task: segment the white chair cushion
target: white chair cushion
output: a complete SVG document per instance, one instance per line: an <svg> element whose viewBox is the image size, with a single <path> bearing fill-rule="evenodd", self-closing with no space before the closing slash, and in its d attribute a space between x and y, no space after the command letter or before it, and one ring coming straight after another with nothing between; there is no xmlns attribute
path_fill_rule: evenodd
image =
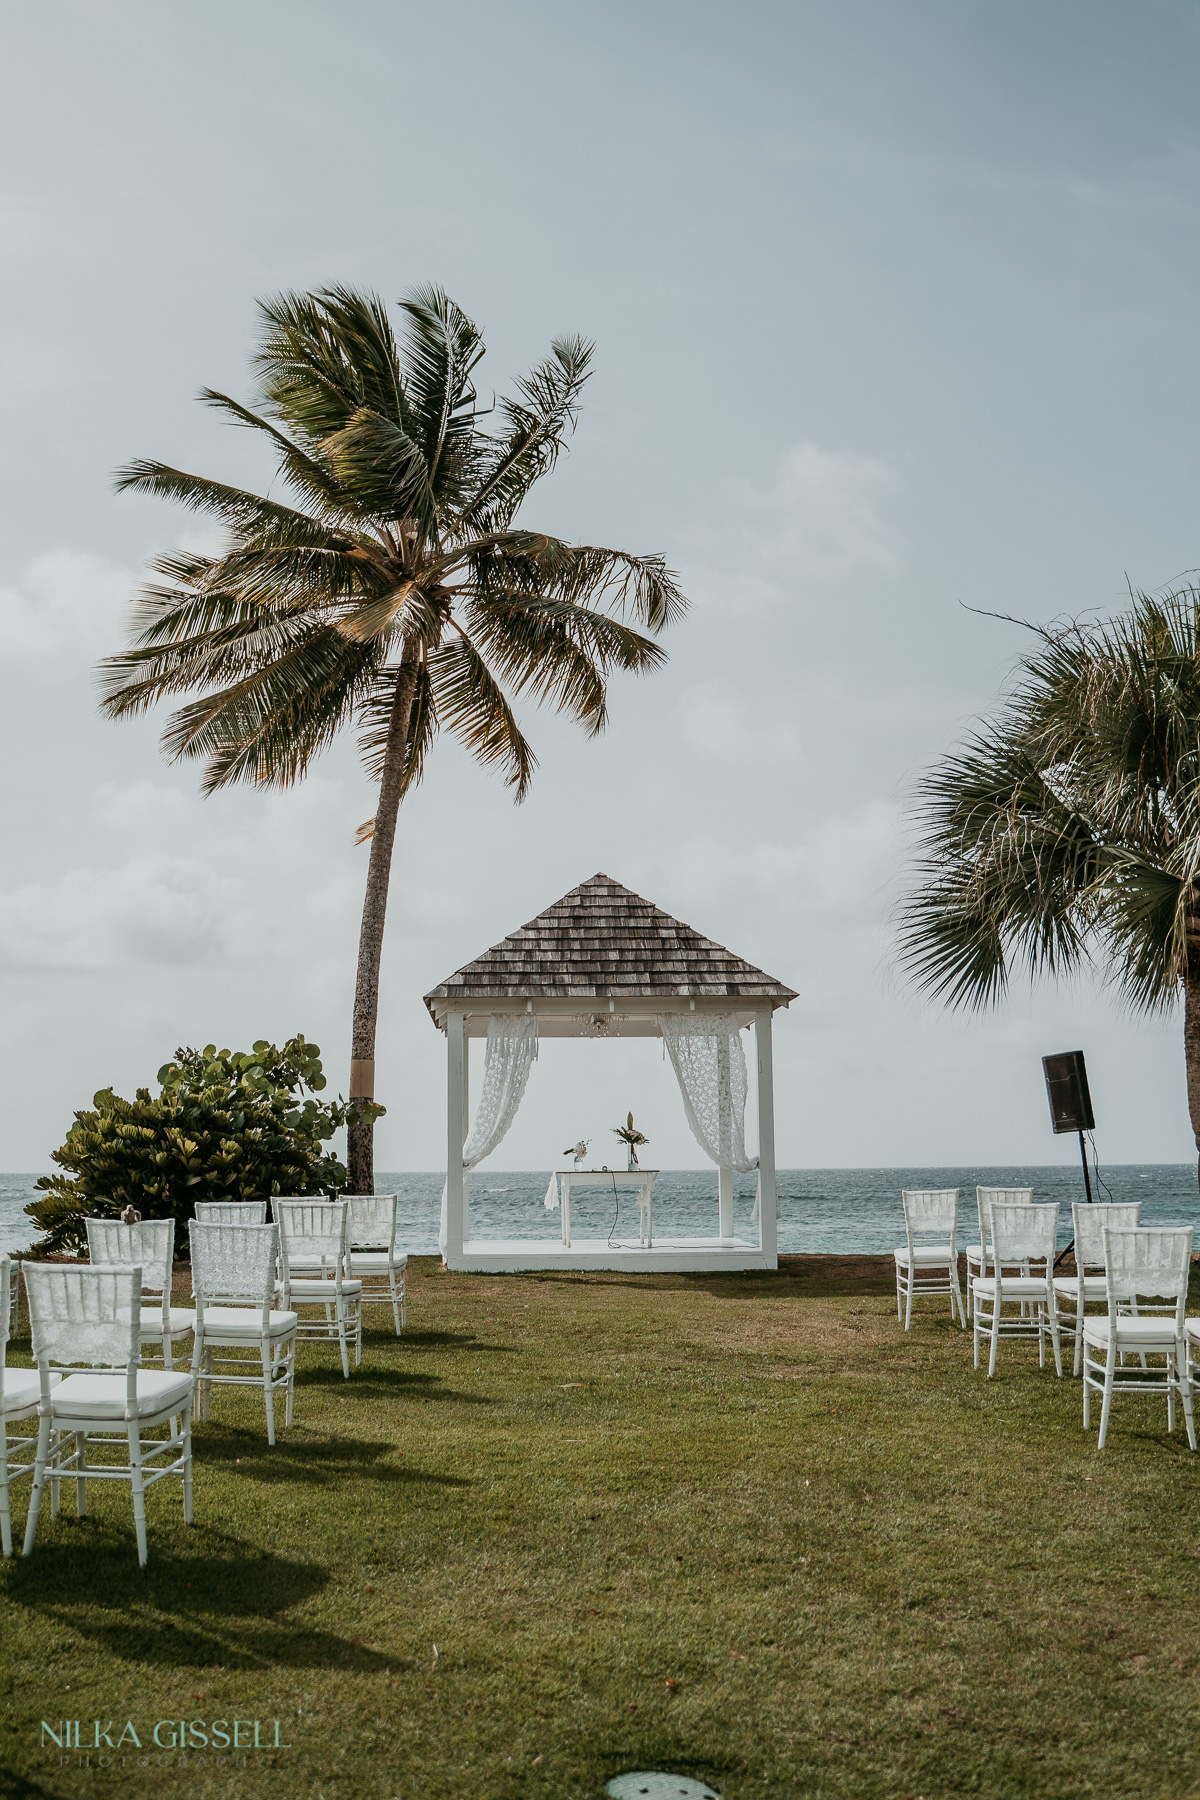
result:
<svg viewBox="0 0 1200 1800"><path fill-rule="evenodd" d="M262 1336L262 1310L252 1307L206 1306L204 1313L203 1335L205 1342L233 1342L247 1340L260 1340ZM291 1310L272 1310L269 1315L268 1333L271 1338L285 1335L296 1327L298 1314Z"/></svg>
<svg viewBox="0 0 1200 1800"><path fill-rule="evenodd" d="M964 1253L969 1260L976 1263L981 1263L983 1255L982 1245L978 1244L973 1244L966 1246Z"/></svg>
<svg viewBox="0 0 1200 1800"><path fill-rule="evenodd" d="M1190 1318L1185 1321L1184 1330L1185 1337L1195 1344L1200 1342L1200 1318Z"/></svg>
<svg viewBox="0 0 1200 1800"><path fill-rule="evenodd" d="M1107 1294L1106 1280L1104 1276L1086 1276L1082 1278L1083 1294L1085 1299L1105 1299ZM1073 1302L1078 1299L1080 1280L1078 1276L1056 1278L1053 1283L1056 1294Z"/></svg>
<svg viewBox="0 0 1200 1800"><path fill-rule="evenodd" d="M388 1271L390 1265L387 1251L352 1251L350 1257L351 1269L353 1273L366 1274ZM394 1266L399 1271L405 1267L407 1259L405 1255L397 1255L394 1260Z"/></svg>
<svg viewBox="0 0 1200 1800"><path fill-rule="evenodd" d="M1132 1346L1139 1349L1146 1349L1156 1344L1171 1346L1176 1342L1174 1318L1165 1316L1141 1316L1123 1315L1117 1319L1117 1346ZM1096 1344L1108 1344L1110 1334L1110 1320L1107 1314L1084 1318L1084 1340Z"/></svg>
<svg viewBox="0 0 1200 1800"><path fill-rule="evenodd" d="M946 1265L950 1262L952 1255L951 1245L933 1245L915 1246L912 1261L917 1266L931 1266ZM910 1260L907 1246L895 1248L894 1257L897 1262L907 1264Z"/></svg>
<svg viewBox="0 0 1200 1800"><path fill-rule="evenodd" d="M38 1370L6 1368L4 1375L3 1394L0 1400L0 1410L7 1415L38 1405L40 1397L40 1379ZM57 1386L62 1380L60 1373L52 1372L49 1378L51 1386Z"/></svg>
<svg viewBox="0 0 1200 1800"><path fill-rule="evenodd" d="M68 1375L52 1394L52 1412L55 1417L82 1418L103 1418L119 1422L124 1420L128 1382L124 1373L91 1372ZM183 1406L191 1396L193 1383L190 1372L139 1369L136 1376L138 1415L143 1416Z"/></svg>
<svg viewBox="0 0 1200 1800"><path fill-rule="evenodd" d="M163 1315L161 1307L143 1306L141 1310L141 1331L143 1339L161 1338L163 1326ZM170 1335L184 1335L195 1328L195 1311L182 1308L171 1307L168 1314Z"/></svg>
<svg viewBox="0 0 1200 1800"><path fill-rule="evenodd" d="M1001 1284L1003 1300L1047 1299L1047 1284L1045 1278L1005 1277ZM979 1276L974 1278L972 1285L974 1293L989 1298L994 1298L997 1284L995 1278Z"/></svg>
<svg viewBox="0 0 1200 1800"><path fill-rule="evenodd" d="M292 1298L313 1299L326 1304L336 1298L336 1288L333 1279L318 1279L294 1279L289 1283ZM341 1289L343 1296L355 1297L361 1294L361 1280L342 1280Z"/></svg>

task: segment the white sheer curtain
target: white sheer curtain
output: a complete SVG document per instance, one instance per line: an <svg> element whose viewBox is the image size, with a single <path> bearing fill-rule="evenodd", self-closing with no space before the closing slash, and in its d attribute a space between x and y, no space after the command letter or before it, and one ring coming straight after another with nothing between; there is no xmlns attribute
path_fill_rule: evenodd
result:
<svg viewBox="0 0 1200 1800"><path fill-rule="evenodd" d="M696 1013L658 1015L656 1020L678 1081L686 1116L698 1144L715 1165L745 1172L758 1167L758 1158L747 1156L744 1137L744 1118L748 1092L748 1079L745 1055L736 1018L732 1013ZM760 1208L757 1195L753 1215L757 1220Z"/></svg>
<svg viewBox="0 0 1200 1800"><path fill-rule="evenodd" d="M483 1081L473 1123L463 1150L464 1167L471 1169L488 1156L501 1143L518 1111L537 1052L537 1021L532 1014L494 1014L489 1021ZM448 1239L448 1183L442 1192L439 1243L444 1258Z"/></svg>

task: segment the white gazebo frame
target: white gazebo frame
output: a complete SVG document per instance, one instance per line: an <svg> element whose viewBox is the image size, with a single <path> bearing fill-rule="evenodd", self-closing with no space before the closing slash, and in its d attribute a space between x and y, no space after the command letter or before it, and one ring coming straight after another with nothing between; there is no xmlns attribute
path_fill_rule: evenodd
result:
<svg viewBox="0 0 1200 1800"><path fill-rule="evenodd" d="M696 944L726 959L720 973L739 976L733 994L726 978L723 992L697 992L695 980L676 981L677 992L609 993L572 991L571 972L555 968L552 981L530 982L528 969L512 970L519 978L518 993L480 992L472 976L479 965L470 965L425 999L435 1024L445 1031L447 1042L447 1266L456 1271L499 1272L612 1268L666 1271L728 1271L777 1268L777 1257L772 1016L776 1007L789 1005L793 992L693 933ZM718 1169L718 1233L712 1238L672 1238L666 1204L658 1216L653 1246L610 1246L607 1240L576 1239L569 1248L556 1239L479 1240L468 1237L469 1183L462 1153L469 1129L470 1040L487 1036L490 1019L501 1014L532 1014L537 1021L538 1039L662 1037L656 1019L664 1014L733 1014L740 1030L753 1025L756 1073L759 1204L758 1243L734 1235L732 1165ZM648 985L645 974L623 980L616 969L612 986ZM607 879L597 876L576 895ZM764 991L748 994L745 989L757 985ZM650 909L672 927L676 923Z"/></svg>

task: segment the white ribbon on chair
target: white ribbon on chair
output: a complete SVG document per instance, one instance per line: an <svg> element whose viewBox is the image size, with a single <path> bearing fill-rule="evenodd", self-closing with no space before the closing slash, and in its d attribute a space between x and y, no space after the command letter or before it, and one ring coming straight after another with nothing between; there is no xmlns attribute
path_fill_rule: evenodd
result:
<svg viewBox="0 0 1200 1800"><path fill-rule="evenodd" d="M536 1017L530 1014L494 1014L489 1021L483 1082L472 1128L463 1149L464 1168L473 1168L493 1151L504 1138L520 1106L538 1046ZM444 1258L448 1239L448 1183L442 1192L439 1243Z"/></svg>
<svg viewBox="0 0 1200 1800"><path fill-rule="evenodd" d="M747 1155L744 1137L744 1118L748 1092L747 1064L736 1017L731 1013L696 1013L658 1015L656 1020L677 1078L688 1123L699 1146L714 1164L744 1172L758 1168L758 1158ZM753 1218L759 1218L761 1196L756 1196Z"/></svg>

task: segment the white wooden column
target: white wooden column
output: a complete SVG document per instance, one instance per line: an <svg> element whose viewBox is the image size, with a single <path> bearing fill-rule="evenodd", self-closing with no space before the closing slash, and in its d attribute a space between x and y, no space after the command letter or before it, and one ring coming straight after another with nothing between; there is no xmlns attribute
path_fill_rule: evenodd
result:
<svg viewBox="0 0 1200 1800"><path fill-rule="evenodd" d="M470 1036L464 1016L463 1054L463 1084L462 1139L464 1147L470 1135ZM470 1171L464 1168L462 1213L464 1246L469 1240L470 1184Z"/></svg>
<svg viewBox="0 0 1200 1800"><path fill-rule="evenodd" d="M774 1260L777 1255L777 1202L774 1129L772 1037L772 1010L768 1008L755 1012L755 1034L757 1075L759 1183L760 1189L760 1248Z"/></svg>
<svg viewBox="0 0 1200 1800"><path fill-rule="evenodd" d="M732 1241L734 1237L733 1208L733 1171L731 1165L719 1167L719 1236L722 1241Z"/></svg>
<svg viewBox="0 0 1200 1800"><path fill-rule="evenodd" d="M731 1157L732 1149L730 1138L732 1121L722 1116L718 1148L730 1158L719 1163L719 1187L718 1232L720 1241L731 1241L733 1237L733 1173ZM718 1041L718 1086L721 1094L730 1092L730 1051L727 1037L721 1036Z"/></svg>
<svg viewBox="0 0 1200 1800"><path fill-rule="evenodd" d="M465 1137L464 1119L466 1099L465 1095L464 1016L461 1011L451 1009L447 1016L447 1241L446 1256L449 1267L461 1266L465 1230L465 1186L462 1154Z"/></svg>

